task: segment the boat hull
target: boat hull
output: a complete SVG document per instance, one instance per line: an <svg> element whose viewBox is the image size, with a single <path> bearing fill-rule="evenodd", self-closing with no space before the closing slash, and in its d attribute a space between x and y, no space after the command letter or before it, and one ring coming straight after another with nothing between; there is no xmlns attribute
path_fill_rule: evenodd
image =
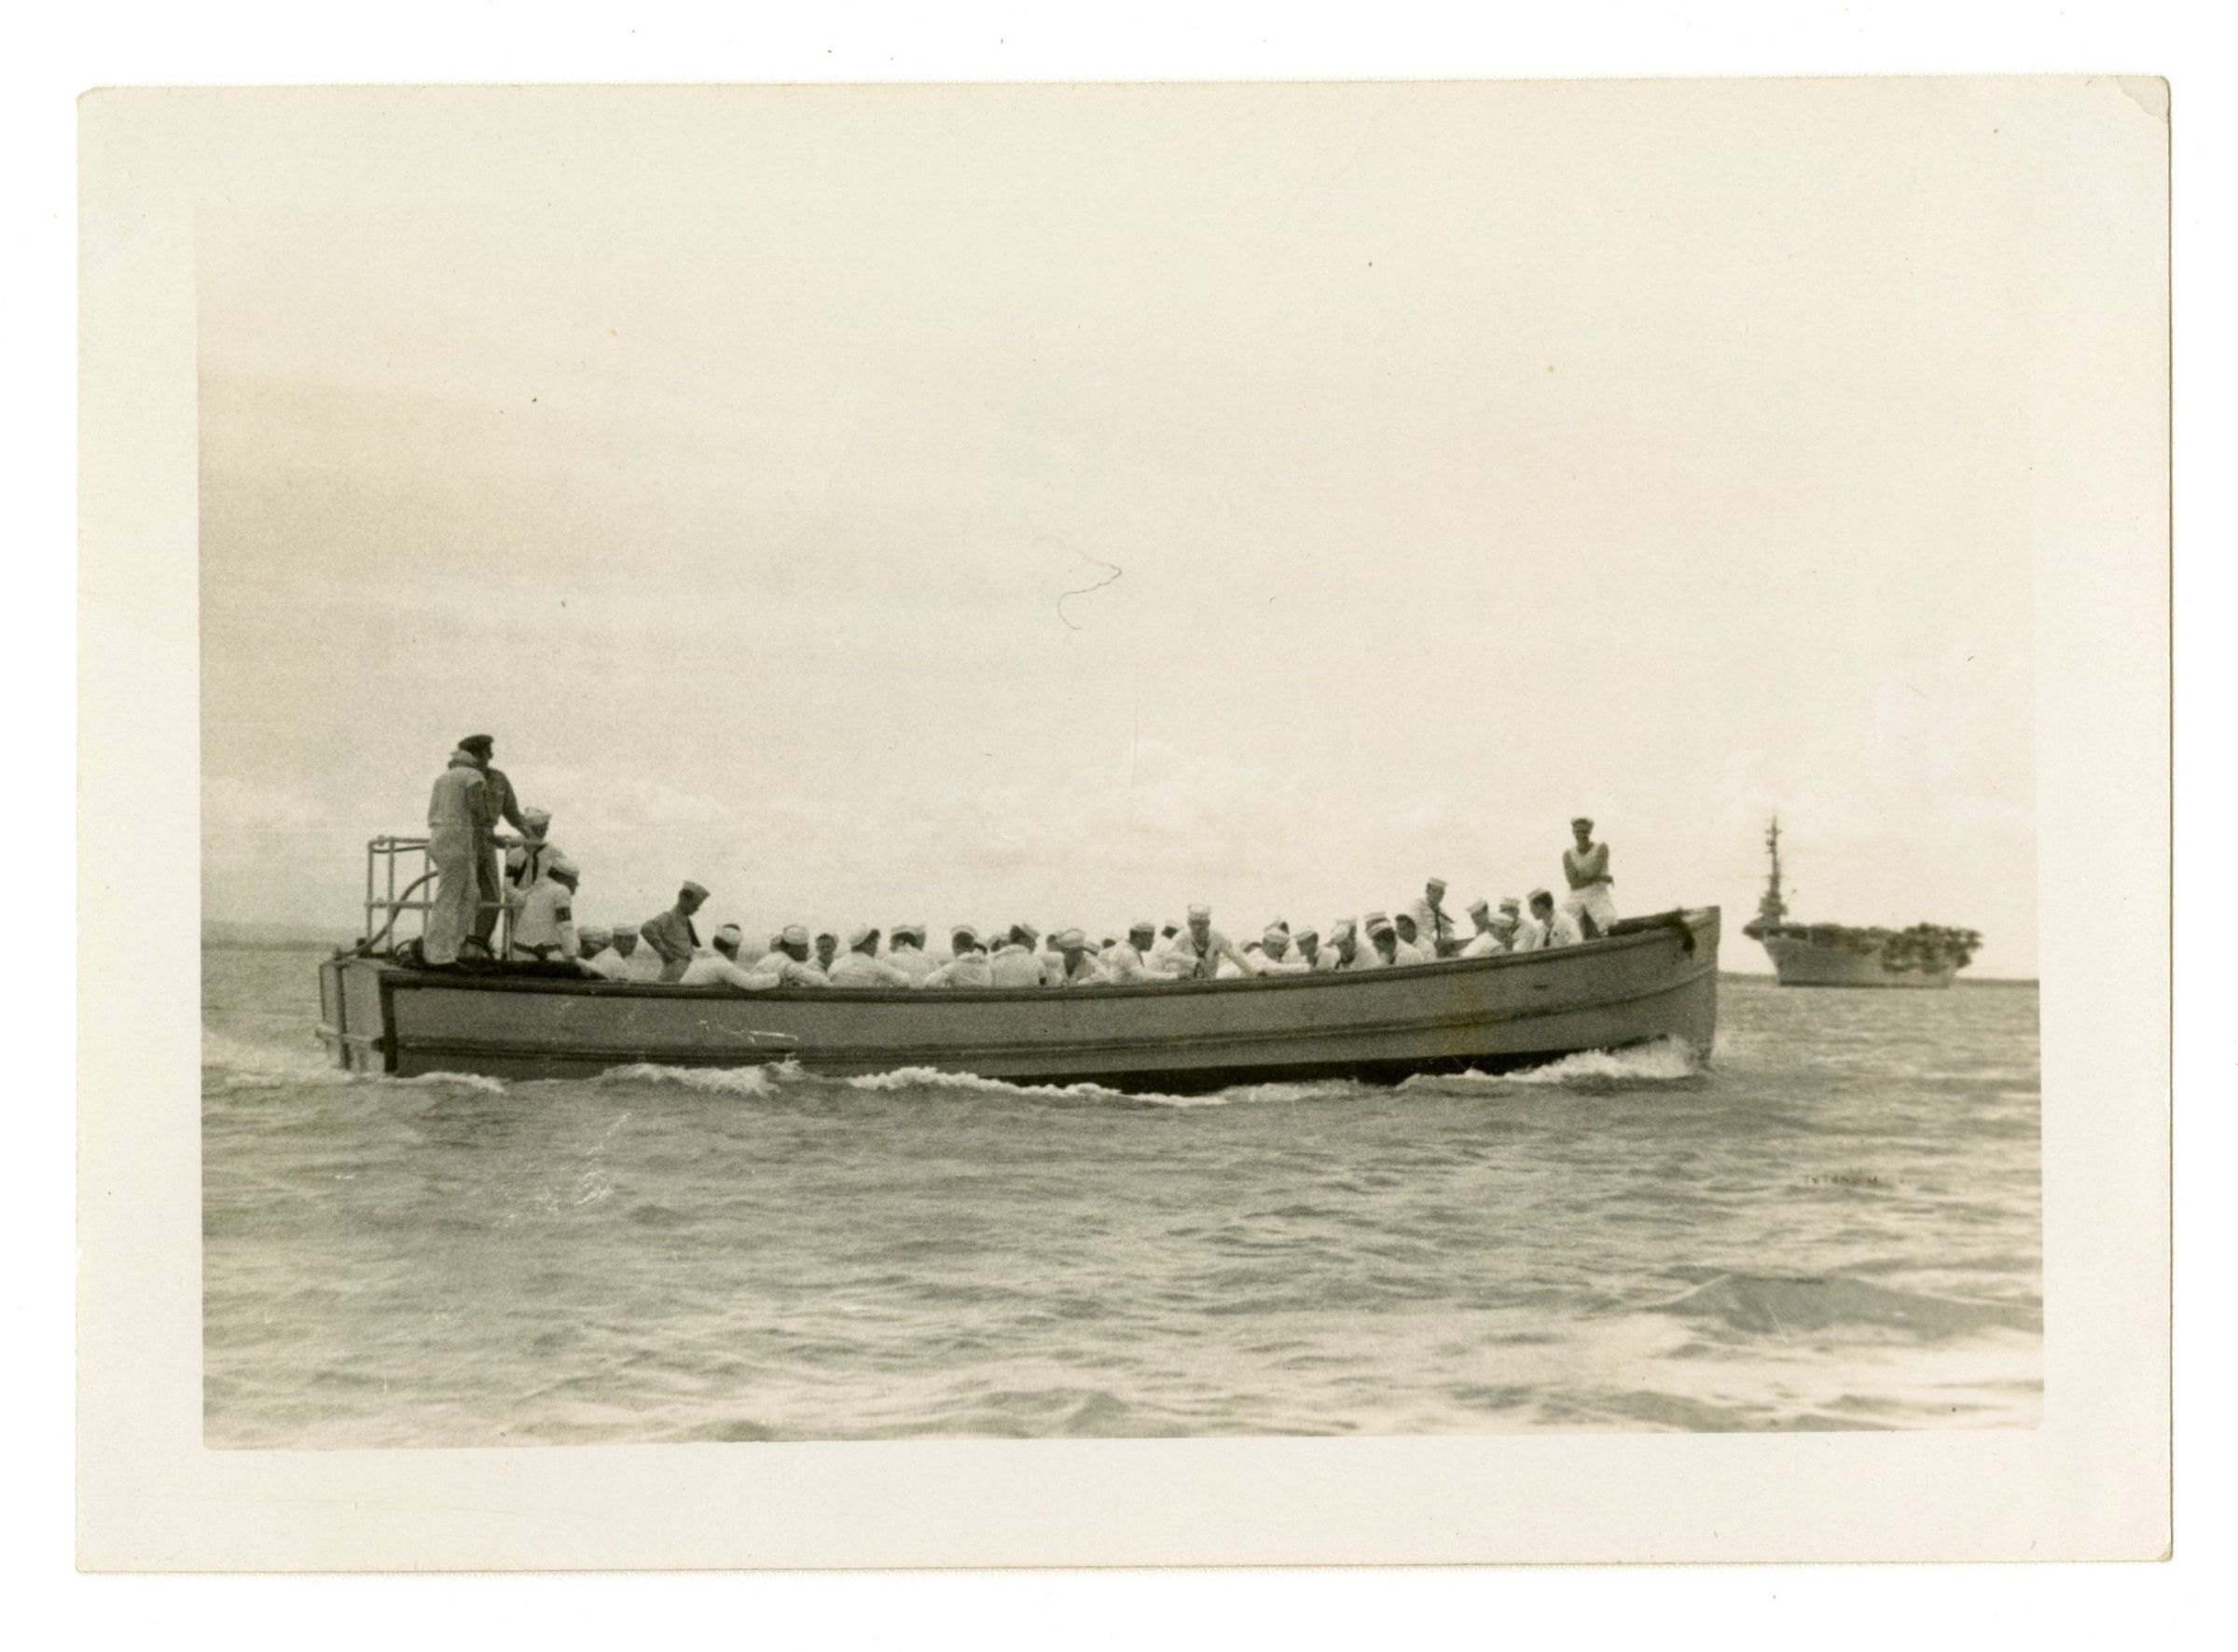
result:
<svg viewBox="0 0 2238 1652"><path fill-rule="evenodd" d="M1767 936L1761 942L1772 959L1780 985L1802 986L1908 989L1946 989L1952 984L1956 970L1949 965L1893 971L1883 962L1877 951L1860 953L1797 939Z"/></svg>
<svg viewBox="0 0 2238 1652"><path fill-rule="evenodd" d="M323 1029L342 1066L407 1076L446 1070L516 1079L581 1077L635 1064L731 1067L791 1060L810 1072L847 1077L919 1067L1026 1082L1096 1082L1126 1090L1190 1093L1267 1080L1340 1077L1389 1081L1418 1072L1527 1067L1575 1053L1676 1037L1706 1055L1714 1044L1719 913L1711 907L1639 921L1588 944L1538 953L1390 970L1075 990L867 991L782 989L765 992L414 971L347 955L321 965Z"/></svg>

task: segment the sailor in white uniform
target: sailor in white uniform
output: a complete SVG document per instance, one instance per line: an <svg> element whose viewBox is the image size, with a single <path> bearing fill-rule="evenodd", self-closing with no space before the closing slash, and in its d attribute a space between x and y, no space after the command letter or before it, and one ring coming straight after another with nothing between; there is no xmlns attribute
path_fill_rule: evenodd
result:
<svg viewBox="0 0 2238 1652"><path fill-rule="evenodd" d="M1100 960L1110 983L1126 984L1167 979L1164 972L1154 965L1149 956L1154 951L1156 928L1150 920L1140 920L1131 926L1126 939L1117 943L1104 952Z"/></svg>
<svg viewBox="0 0 2238 1652"><path fill-rule="evenodd" d="M556 856L543 863L538 879L520 895L511 931L508 957L511 960L564 963L584 970L571 906L579 876L573 863Z"/></svg>
<svg viewBox="0 0 2238 1652"><path fill-rule="evenodd" d="M1110 978L1097 955L1090 950L1084 932L1076 928L1068 928L1057 932L1054 938L1058 975L1046 984L1057 987L1083 987L1108 984Z"/></svg>
<svg viewBox="0 0 2238 1652"><path fill-rule="evenodd" d="M1540 932L1539 946L1542 948L1579 944L1583 940L1579 926L1568 912L1556 910L1552 893L1542 888L1532 892L1530 899L1531 915Z"/></svg>
<svg viewBox="0 0 2238 1652"><path fill-rule="evenodd" d="M712 952L696 955L686 966L677 984L685 986L726 985L742 990L756 990L758 978L743 965L739 956L743 936L738 924L722 925L711 937Z"/></svg>
<svg viewBox="0 0 2238 1652"><path fill-rule="evenodd" d="M749 972L749 989L763 990L781 986L827 987L830 984L826 972L810 960L810 935L804 926L793 925L781 931L779 948L756 962Z"/></svg>
<svg viewBox="0 0 2238 1652"><path fill-rule="evenodd" d="M1466 959L1503 954L1507 949L1506 942L1495 924L1491 907L1486 900L1481 898L1471 903L1467 910L1474 925L1474 932L1458 955Z"/></svg>
<svg viewBox="0 0 2238 1652"><path fill-rule="evenodd" d="M1295 934L1296 956L1309 972L1325 972L1335 968L1333 956L1320 950L1319 931L1310 925L1299 929Z"/></svg>
<svg viewBox="0 0 2238 1652"><path fill-rule="evenodd" d="M948 961L936 967L923 983L927 989L985 988L992 984L991 967L976 929L967 925L956 927L951 935L952 956Z"/></svg>
<svg viewBox="0 0 2238 1652"><path fill-rule="evenodd" d="M1396 949L1395 962L1403 965L1415 965L1430 961L1430 956L1419 943L1416 926L1412 914L1402 912L1394 917Z"/></svg>
<svg viewBox="0 0 2238 1652"><path fill-rule="evenodd" d="M1408 906L1406 915L1412 919L1416 932L1414 943L1431 958L1455 956L1459 952L1462 941L1459 926L1443 905L1447 887L1444 878L1432 876L1426 884L1424 897Z"/></svg>
<svg viewBox="0 0 2238 1652"><path fill-rule="evenodd" d="M1044 984L1044 974L1040 957L1035 949L1039 941L1039 932L1031 924L1018 923L1012 926L1006 938L993 947L989 958L992 985L999 987L1037 987Z"/></svg>
<svg viewBox="0 0 2238 1652"><path fill-rule="evenodd" d="M884 987L914 987L918 982L889 960L876 956L879 931L870 927L859 927L850 932L848 952L840 956L828 974L831 986L857 988Z"/></svg>
<svg viewBox="0 0 2238 1652"><path fill-rule="evenodd" d="M891 929L887 961L915 983L920 983L932 973L937 964L923 949L927 929L920 924L908 922Z"/></svg>
<svg viewBox="0 0 2238 1652"><path fill-rule="evenodd" d="M1271 925L1264 933L1261 943L1257 972L1263 975L1282 975L1310 973L1312 967L1308 961L1292 952L1291 937L1286 929Z"/></svg>
<svg viewBox="0 0 2238 1652"><path fill-rule="evenodd" d="M1569 891L1562 908L1582 936L1605 935L1619 919L1613 903L1609 846L1592 841L1594 822L1582 815L1571 821L1574 844L1563 853L1563 865Z"/></svg>
<svg viewBox="0 0 2238 1652"><path fill-rule="evenodd" d="M1327 968L1332 971L1347 971L1361 967L1361 959L1358 947L1358 928L1354 919L1345 918L1333 925L1330 936L1331 951L1323 956L1329 960Z"/></svg>
<svg viewBox="0 0 2238 1652"><path fill-rule="evenodd" d="M1161 968L1171 977L1204 980L1216 979L1219 964L1223 958L1233 963L1238 971L1247 974L1256 972L1241 952L1224 935L1211 928L1209 905L1198 902L1188 908L1188 922L1168 941Z"/></svg>

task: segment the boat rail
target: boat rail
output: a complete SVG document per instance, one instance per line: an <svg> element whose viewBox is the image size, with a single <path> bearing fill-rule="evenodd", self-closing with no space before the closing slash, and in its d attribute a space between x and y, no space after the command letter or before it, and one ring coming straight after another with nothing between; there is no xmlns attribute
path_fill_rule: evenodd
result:
<svg viewBox="0 0 2238 1652"><path fill-rule="evenodd" d="M436 877L428 837L381 834L368 840L366 847L363 934L351 950L364 957L393 954L403 941L423 941L428 914L435 906L433 885ZM495 902L477 900L477 919L495 907L496 920L490 945L494 956L503 959L509 952L512 911L502 899L503 873L499 876L501 898ZM398 921L408 914L418 915L418 933L400 939L395 933ZM507 833L494 833L491 839L499 854L526 841Z"/></svg>

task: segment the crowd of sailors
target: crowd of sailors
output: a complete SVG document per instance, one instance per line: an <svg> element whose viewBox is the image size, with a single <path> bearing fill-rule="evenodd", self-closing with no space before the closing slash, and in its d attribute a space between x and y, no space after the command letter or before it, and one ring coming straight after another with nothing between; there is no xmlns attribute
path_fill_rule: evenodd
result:
<svg viewBox="0 0 2238 1652"><path fill-rule="evenodd" d="M783 986L847 988L1043 988L1304 974L1412 966L1578 944L1615 924L1607 844L1595 842L1589 818L1572 820L1573 846L1564 852L1565 899L1540 888L1525 899L1475 900L1454 915L1444 878L1428 879L1422 896L1394 912L1337 920L1326 931L1277 919L1240 947L1213 925L1209 906L1193 903L1181 924L1138 921L1126 935L1091 938L1076 926L1043 930L1026 922L948 926L946 951L933 950L929 927L918 922L821 931L793 924L752 946L738 924L721 924L703 943L697 920L711 893L698 882L683 883L675 905L632 928L576 923L573 909L581 873L549 838L549 811L521 806L504 773L492 766L493 737L479 734L462 741L435 785L429 814L429 852L437 883L421 946L423 962L444 968L466 957L490 957L500 914L510 915L505 947L509 961L560 966L603 979L765 990ZM500 822L513 827L519 840L498 854Z"/></svg>

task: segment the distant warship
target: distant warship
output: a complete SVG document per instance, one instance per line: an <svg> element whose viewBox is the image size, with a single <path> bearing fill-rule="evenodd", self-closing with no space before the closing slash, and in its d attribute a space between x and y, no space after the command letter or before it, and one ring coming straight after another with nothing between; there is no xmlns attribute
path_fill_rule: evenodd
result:
<svg viewBox="0 0 2238 1652"><path fill-rule="evenodd" d="M1976 931L1922 923L1906 929L1789 923L1783 893L1779 848L1780 830L1775 817L1765 838L1770 855L1770 878L1756 917L1743 927L1743 933L1760 942L1770 956L1781 985L1907 988L1947 988L1982 943Z"/></svg>

